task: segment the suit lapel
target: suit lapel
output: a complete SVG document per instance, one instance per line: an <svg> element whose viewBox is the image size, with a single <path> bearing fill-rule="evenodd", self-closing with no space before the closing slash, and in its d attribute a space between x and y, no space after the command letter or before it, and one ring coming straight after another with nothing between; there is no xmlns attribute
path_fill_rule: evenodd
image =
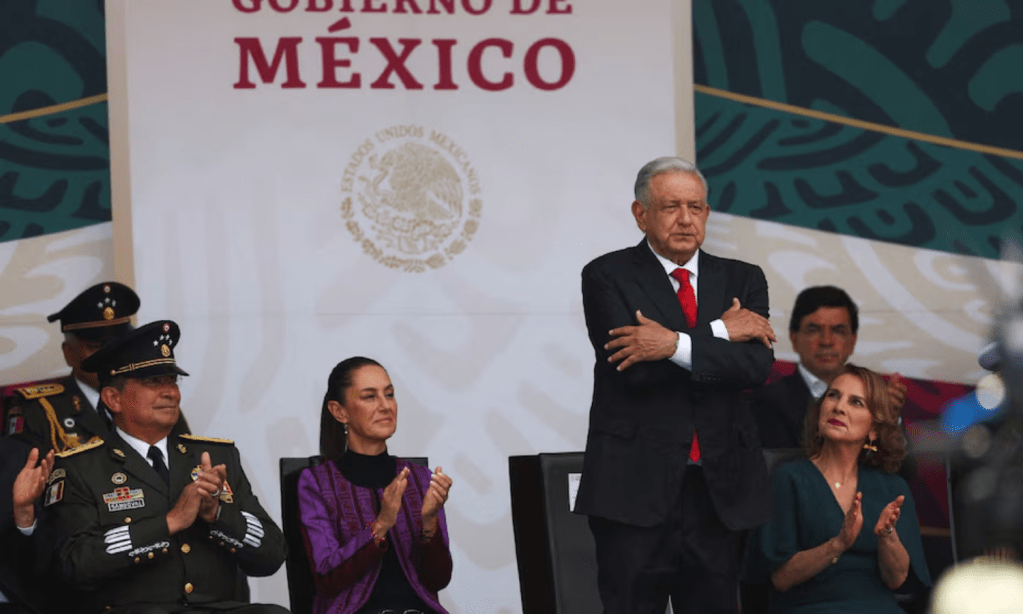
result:
<svg viewBox="0 0 1023 614"><path fill-rule="evenodd" d="M168 491L167 486L148 462L115 432L111 434L108 444L111 448L111 454L123 460L125 471L136 477L166 496Z"/></svg>
<svg viewBox="0 0 1023 614"><path fill-rule="evenodd" d="M698 285L697 310L697 324L708 324L722 315L723 311L722 306L730 306L730 298L725 297L725 277L721 260L700 250L699 255L699 276L697 280Z"/></svg>
<svg viewBox="0 0 1023 614"><path fill-rule="evenodd" d="M665 319L664 325L673 330L688 330L681 306L665 271L644 238L634 249L634 265L633 278L638 285L648 296L658 309L661 317ZM656 314L643 314L653 319Z"/></svg>

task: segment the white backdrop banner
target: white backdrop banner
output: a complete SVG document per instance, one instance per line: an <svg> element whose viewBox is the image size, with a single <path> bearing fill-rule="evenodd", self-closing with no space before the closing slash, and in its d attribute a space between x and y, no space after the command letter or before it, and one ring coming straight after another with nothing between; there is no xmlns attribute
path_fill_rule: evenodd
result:
<svg viewBox="0 0 1023 614"><path fill-rule="evenodd" d="M124 75L111 73L111 92L126 88L128 134L112 134L112 148L128 148L131 194L115 195L115 208L130 199L137 290L144 300L139 322L170 317L183 327L178 362L193 375L183 385L185 411L196 433L235 438L264 506L279 519L277 458L316 454L320 406L330 368L345 357L362 354L382 361L396 385L400 426L389 447L395 455L426 456L455 479L447 509L456 568L441 601L453 612L516 612L521 610L510 514L507 456L583 449L594 361L580 311L579 274L583 264L602 253L636 243L640 237L629 212L635 173L645 161L676 151L675 62L691 63L689 56L675 57L673 15L689 15L689 4L662 0L133 0L107 1L124 13L123 26L106 32L126 53ZM284 572L254 583L256 599L287 604Z"/></svg>

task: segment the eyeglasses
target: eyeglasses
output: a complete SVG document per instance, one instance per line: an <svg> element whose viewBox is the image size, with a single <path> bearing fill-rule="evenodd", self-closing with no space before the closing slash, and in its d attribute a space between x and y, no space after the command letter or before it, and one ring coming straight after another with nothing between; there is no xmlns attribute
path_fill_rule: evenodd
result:
<svg viewBox="0 0 1023 614"><path fill-rule="evenodd" d="M149 388L156 388L168 386L175 386L179 383L181 375L175 374L166 374L168 375L150 376L151 377L138 378L138 380L142 386Z"/></svg>

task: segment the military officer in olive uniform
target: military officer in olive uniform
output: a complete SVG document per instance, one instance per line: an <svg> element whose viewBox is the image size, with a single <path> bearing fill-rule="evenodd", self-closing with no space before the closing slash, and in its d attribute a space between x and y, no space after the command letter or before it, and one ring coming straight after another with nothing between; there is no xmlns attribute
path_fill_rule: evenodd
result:
<svg viewBox="0 0 1023 614"><path fill-rule="evenodd" d="M174 430L180 414L178 376L187 374L177 366L173 355L180 333L175 322L159 321L141 327L92 355L82 366L99 374L101 399L112 413L115 427L107 439L60 453L42 500L70 535L57 554L70 584L90 592L81 611L146 612L288 612L278 606L240 603L233 600L237 568L252 576L272 575L286 559L286 546L282 532L259 504L242 469L239 453L231 441L186 435Z"/></svg>
<svg viewBox="0 0 1023 614"><path fill-rule="evenodd" d="M65 360L72 370L70 375L59 379L6 387L11 395L2 400L5 410L4 433L18 437L33 447L37 447L43 455L50 449L60 452L104 436L108 432L109 416L97 412L99 385L96 374L82 369L82 362L109 342L132 330L130 319L140 307L139 296L130 288L117 282L104 282L86 289L58 312L47 317L48 322L59 321L64 338L62 349Z"/></svg>

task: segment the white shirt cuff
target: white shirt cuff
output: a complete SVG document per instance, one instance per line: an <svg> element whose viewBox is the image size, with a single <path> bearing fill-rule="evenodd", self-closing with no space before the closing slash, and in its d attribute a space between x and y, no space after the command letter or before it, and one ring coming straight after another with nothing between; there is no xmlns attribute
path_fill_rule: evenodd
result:
<svg viewBox="0 0 1023 614"><path fill-rule="evenodd" d="M36 528L38 519L36 519L30 527L26 528L18 527L18 529L23 535L27 536L31 536Z"/></svg>
<svg viewBox="0 0 1023 614"><path fill-rule="evenodd" d="M714 337L729 341L731 340L725 324L720 318L711 322L710 324Z"/></svg>
<svg viewBox="0 0 1023 614"><path fill-rule="evenodd" d="M668 359L678 366L688 371L692 371L692 339L688 334L679 332L678 346L673 356Z"/></svg>

